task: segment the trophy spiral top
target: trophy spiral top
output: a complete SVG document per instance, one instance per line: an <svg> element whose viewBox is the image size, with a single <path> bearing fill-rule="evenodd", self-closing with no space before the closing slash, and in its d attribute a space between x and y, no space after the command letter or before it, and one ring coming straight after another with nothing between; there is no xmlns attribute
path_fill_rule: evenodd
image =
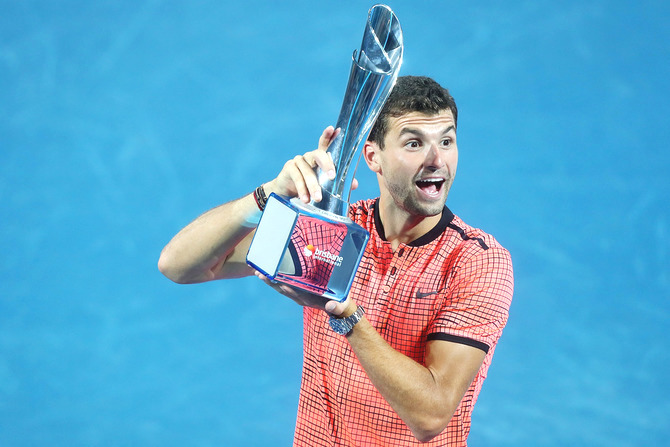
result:
<svg viewBox="0 0 670 447"><path fill-rule="evenodd" d="M355 155L371 129L395 83L402 62L403 46L403 36L399 21L391 9L385 5L375 5L369 11L360 51L354 53L349 79L338 121L336 127L341 130L327 149L335 164L336 176L332 181L323 172L319 172L319 181L324 192L322 201L313 205L319 208L343 216L347 215L350 192L355 170L350 170Z"/></svg>

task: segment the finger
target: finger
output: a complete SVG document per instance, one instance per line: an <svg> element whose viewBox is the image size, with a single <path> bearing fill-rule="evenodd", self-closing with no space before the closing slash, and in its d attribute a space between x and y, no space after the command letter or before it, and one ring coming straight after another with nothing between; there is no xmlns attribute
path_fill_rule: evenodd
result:
<svg viewBox="0 0 670 447"><path fill-rule="evenodd" d="M279 285L276 289L279 293L287 297L296 303L301 306L306 306L300 295L296 293L294 289L287 285Z"/></svg>
<svg viewBox="0 0 670 447"><path fill-rule="evenodd" d="M312 163L316 164L314 161L310 162L309 159L314 160L313 153L309 153L304 156L296 159L296 166L300 172L300 176L309 196L307 202L312 199L318 202L322 199L321 187L318 181L318 179ZM305 202L305 199L301 194L301 199Z"/></svg>
<svg viewBox="0 0 670 447"><path fill-rule="evenodd" d="M288 175L295 188L297 195L303 202L308 203L310 200L310 194L304 175L311 170L314 176L313 170L309 166L302 156L297 156L289 162L287 164L285 168Z"/></svg>
<svg viewBox="0 0 670 447"><path fill-rule="evenodd" d="M339 129L337 130L332 126L328 126L322 133L321 137L319 139L319 143L318 148L325 151L331 142L339 131Z"/></svg>
<svg viewBox="0 0 670 447"><path fill-rule="evenodd" d="M355 178L353 178L352 183L351 189L354 190L356 190L358 188L359 184L358 180Z"/></svg>
<svg viewBox="0 0 670 447"><path fill-rule="evenodd" d="M310 154L314 161L315 166L319 168L321 171L325 172L329 179L334 180L336 173L334 163L330 154L319 150L311 152Z"/></svg>
<svg viewBox="0 0 670 447"><path fill-rule="evenodd" d="M333 133L329 142L329 145L335 138L339 137L338 136L341 132L341 128L337 128Z"/></svg>
<svg viewBox="0 0 670 447"><path fill-rule="evenodd" d="M261 280L266 284L274 288L276 287L276 284L271 281L268 277L264 276L261 272L257 271L254 272L254 273L256 277L257 277Z"/></svg>
<svg viewBox="0 0 670 447"><path fill-rule="evenodd" d="M266 276L257 270L253 273L257 276L256 277L275 290L283 295L289 296L293 289L283 284L273 282Z"/></svg>
<svg viewBox="0 0 670 447"><path fill-rule="evenodd" d="M336 317L342 315L345 311L351 305L351 301L348 299L343 302L340 302L332 300L328 301L324 306L324 310L329 313Z"/></svg>
<svg viewBox="0 0 670 447"><path fill-rule="evenodd" d="M254 274L266 284L281 294L286 296L297 302L297 303L303 305L298 298L294 295L296 295L292 288L286 285L278 283L273 282L259 271L255 271Z"/></svg>

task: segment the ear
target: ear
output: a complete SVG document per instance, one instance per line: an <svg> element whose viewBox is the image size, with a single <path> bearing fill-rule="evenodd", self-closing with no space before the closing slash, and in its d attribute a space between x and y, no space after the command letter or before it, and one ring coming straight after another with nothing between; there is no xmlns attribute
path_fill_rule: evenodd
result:
<svg viewBox="0 0 670 447"><path fill-rule="evenodd" d="M363 147L363 156L370 170L378 174L381 174L381 166L379 158L380 157L379 153L381 150L378 144L370 141L366 141Z"/></svg>

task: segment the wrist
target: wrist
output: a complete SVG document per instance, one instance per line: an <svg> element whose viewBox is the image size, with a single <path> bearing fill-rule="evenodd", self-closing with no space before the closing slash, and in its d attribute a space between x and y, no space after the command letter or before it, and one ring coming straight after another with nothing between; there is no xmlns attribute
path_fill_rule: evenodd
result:
<svg viewBox="0 0 670 447"><path fill-rule="evenodd" d="M351 333L355 325L359 323L363 317L365 312L363 307L357 306L354 303L355 311L350 315L345 317L343 316L337 317L331 316L329 320L329 324L331 327L337 334L346 336Z"/></svg>
<svg viewBox="0 0 670 447"><path fill-rule="evenodd" d="M277 185L277 179L270 180L272 181L267 182L262 185L268 197L273 192L276 194L282 196L286 196L282 192L277 189L279 189Z"/></svg>
<svg viewBox="0 0 670 447"><path fill-rule="evenodd" d="M268 199L268 195L266 192L263 184L262 184L256 188L253 193L253 197L258 209L262 212L265 208Z"/></svg>
<svg viewBox="0 0 670 447"><path fill-rule="evenodd" d="M334 317L339 318L346 318L354 314L358 308L357 304L352 300L349 300L349 302L347 306L342 313Z"/></svg>

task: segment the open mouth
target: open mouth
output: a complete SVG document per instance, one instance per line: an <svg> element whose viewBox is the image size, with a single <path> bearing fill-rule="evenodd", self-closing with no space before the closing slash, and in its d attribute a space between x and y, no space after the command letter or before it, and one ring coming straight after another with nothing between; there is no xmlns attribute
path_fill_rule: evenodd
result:
<svg viewBox="0 0 670 447"><path fill-rule="evenodd" d="M432 197L440 194L442 187L446 180L438 178L433 179L427 179L416 181L417 187L425 194Z"/></svg>

